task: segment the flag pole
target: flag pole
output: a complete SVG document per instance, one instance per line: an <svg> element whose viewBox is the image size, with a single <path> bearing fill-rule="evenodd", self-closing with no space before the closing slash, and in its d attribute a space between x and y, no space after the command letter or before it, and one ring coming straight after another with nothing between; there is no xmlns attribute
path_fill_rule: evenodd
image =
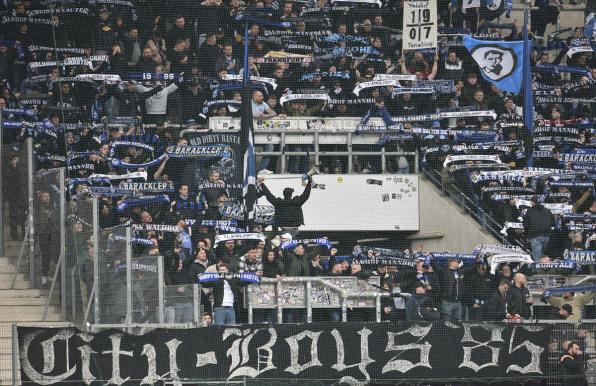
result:
<svg viewBox="0 0 596 386"><path fill-rule="evenodd" d="M531 43L529 39L528 27L529 23L529 9L525 7L524 12L523 37L524 46L523 44L523 75L524 95L523 114L524 122L527 132L524 136L524 138L530 138L533 133L533 97L531 71ZM528 154L528 165L531 166L532 162L533 145L530 148L526 150ZM531 141L525 141L531 143Z"/></svg>

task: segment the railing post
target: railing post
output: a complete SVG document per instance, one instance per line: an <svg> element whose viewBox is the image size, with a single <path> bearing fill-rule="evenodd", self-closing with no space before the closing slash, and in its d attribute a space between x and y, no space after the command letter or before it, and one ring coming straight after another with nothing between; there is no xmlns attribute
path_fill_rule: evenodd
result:
<svg viewBox="0 0 596 386"><path fill-rule="evenodd" d="M203 291L202 290L197 283L193 284L193 318L196 325L197 325L201 322L199 319L200 296L200 291Z"/></svg>
<svg viewBox="0 0 596 386"><path fill-rule="evenodd" d="M59 184L60 194L59 199L60 205L60 253L62 257L62 263L60 266L61 273L60 277L61 285L61 313L62 319L66 319L67 309L67 298L66 294L67 290L66 281L67 281L66 264L66 215L65 216L66 206L65 178L66 168L60 168Z"/></svg>
<svg viewBox="0 0 596 386"><path fill-rule="evenodd" d="M17 324L12 324L12 334L11 338L12 342L12 353L11 357L12 361L12 384L16 386L20 384L19 381L19 352L18 337L18 333ZM1 111L0 114L1 116Z"/></svg>
<svg viewBox="0 0 596 386"><path fill-rule="evenodd" d="M312 283L309 279L306 283L306 289L305 294L306 300L305 298L306 303L307 315L307 323L312 323Z"/></svg>
<svg viewBox="0 0 596 386"><path fill-rule="evenodd" d="M277 319L279 324L283 323L283 310L280 299L281 299L280 289L279 282L275 282L276 290L276 296L277 314L278 318Z"/></svg>
<svg viewBox="0 0 596 386"><path fill-rule="evenodd" d="M71 271L71 304L72 322L76 321L76 284L75 275L76 267L73 267Z"/></svg>
<svg viewBox="0 0 596 386"><path fill-rule="evenodd" d="M34 161L33 154L33 140L30 136L26 141L27 146L28 172L28 215L30 228L29 229L29 279L33 288L37 287L35 280L35 235L34 212L34 198L35 194L34 189L34 182L33 165Z"/></svg>
<svg viewBox="0 0 596 386"><path fill-rule="evenodd" d="M253 305L251 299L251 297L247 295L246 297L248 301L248 324L253 324L253 320L254 316L253 314L254 310L253 309Z"/></svg>
<svg viewBox="0 0 596 386"><path fill-rule="evenodd" d="M165 320L164 313L164 265L163 256L159 254L158 259L158 323L164 323L164 318Z"/></svg>
<svg viewBox="0 0 596 386"><path fill-rule="evenodd" d="M376 321L377 323L381 322L382 311L381 308L381 300L380 295L377 295L375 299L375 307Z"/></svg>
<svg viewBox="0 0 596 386"><path fill-rule="evenodd" d="M95 324L99 324L100 320L100 282L99 284L100 277L99 268L100 270L99 257L99 253L100 247L99 236L98 199L94 195L92 203L92 211L93 209L92 218L93 234L94 252L93 256L94 278L94 318Z"/></svg>
<svg viewBox="0 0 596 386"><path fill-rule="evenodd" d="M414 170L415 174L419 174L420 173L419 164L419 149L416 149L415 152L414 166Z"/></svg>
<svg viewBox="0 0 596 386"><path fill-rule="evenodd" d="M281 134L280 151L281 155L280 157L280 161L281 173L286 173L286 164L285 145L285 134L283 131Z"/></svg>
<svg viewBox="0 0 596 386"><path fill-rule="evenodd" d="M132 302L133 304L132 295L132 242L131 227L126 227L126 323L131 325L132 321Z"/></svg>
<svg viewBox="0 0 596 386"><path fill-rule="evenodd" d="M341 299L341 306L342 322L346 322L347 320L347 302L346 298L342 296Z"/></svg>
<svg viewBox="0 0 596 386"><path fill-rule="evenodd" d="M353 158L352 133L348 131L347 136L347 140L348 139L347 143L348 157L348 174L351 174L353 171Z"/></svg>
<svg viewBox="0 0 596 386"><path fill-rule="evenodd" d="M485 211L481 208L478 209L481 211L481 220L482 230L485 232L487 232L487 216Z"/></svg>

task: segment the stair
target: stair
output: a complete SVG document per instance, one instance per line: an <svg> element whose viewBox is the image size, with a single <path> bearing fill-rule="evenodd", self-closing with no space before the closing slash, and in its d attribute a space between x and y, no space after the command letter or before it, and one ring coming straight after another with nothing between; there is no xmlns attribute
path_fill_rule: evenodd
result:
<svg viewBox="0 0 596 386"><path fill-rule="evenodd" d="M48 309L46 320L42 322L44 306L47 299L47 289L32 288L29 278L29 260L23 259L18 270L14 288L10 289L16 266L16 261L21 248L21 243L8 240L5 243L5 257L0 257L0 386L13 385L12 374L12 325L37 325L47 327L65 325L61 320L60 308L52 305ZM28 257L28 249L24 253Z"/></svg>

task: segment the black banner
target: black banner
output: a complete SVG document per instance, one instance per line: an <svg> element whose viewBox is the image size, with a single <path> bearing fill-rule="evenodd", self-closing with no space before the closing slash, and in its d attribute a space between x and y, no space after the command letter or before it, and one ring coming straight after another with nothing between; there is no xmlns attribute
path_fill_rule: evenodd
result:
<svg viewBox="0 0 596 386"><path fill-rule="evenodd" d="M220 157L209 159L203 159L198 163L198 167L202 169L202 175L208 177L210 170L217 170L220 175L220 179L226 184L220 187L227 188L230 193L231 198L239 198L242 194L242 166L243 164L240 137L240 133L212 133L206 134L188 133L184 135L188 140L188 144L193 146L220 145L224 146L229 150Z"/></svg>
<svg viewBox="0 0 596 386"><path fill-rule="evenodd" d="M550 327L546 325L489 323L477 324L438 322L434 324L380 323L323 323L258 326L213 327L178 330L156 329L144 335L130 335L114 329L93 335L73 328L60 329L24 327L18 328L22 384L51 385L87 384L95 386L104 385L176 384L180 381L228 380L245 378L289 380L323 380L328 383L365 384L369 381L426 382L455 379L470 379L477 383L492 381L497 378L524 379L545 376Z"/></svg>

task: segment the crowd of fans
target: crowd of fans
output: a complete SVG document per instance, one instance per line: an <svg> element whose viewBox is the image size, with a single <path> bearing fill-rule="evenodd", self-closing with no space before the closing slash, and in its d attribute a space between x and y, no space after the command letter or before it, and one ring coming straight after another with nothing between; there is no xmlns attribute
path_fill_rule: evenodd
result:
<svg viewBox="0 0 596 386"><path fill-rule="evenodd" d="M93 259L93 244L85 231L90 226L88 193L100 197L99 226L112 235L101 244L113 268L122 262L122 243L108 241L123 237L122 224L135 224L135 254L146 256L164 254L168 285L192 284L203 271L253 272L264 277L301 276L379 275L386 290L414 294L407 299L397 297L384 300L383 317L412 319L439 317L482 319L530 318L524 274L531 274L530 264L504 265L498 274L488 274L485 259L462 267L457 257L441 264L401 252L412 263L367 266L357 263L359 256L338 260L337 249L323 243L307 253L302 242L283 250L302 222L300 206L307 200L312 180L300 197L284 190L284 198L274 198L261 180L260 191L276 209L274 217L249 226L247 231L259 234L272 227L263 240L217 242L217 235L238 231L245 225L234 211L234 198L226 187L226 166L216 161L199 166L196 159L160 158L168 145L187 146L189 141L170 122L202 126L214 117L240 116L239 78L248 70L253 81L252 112L255 119L294 117L363 117L355 132L381 132L378 148L421 151L425 169L438 173L448 190L457 188L502 226L510 241L526 243L535 262L547 263L563 259L567 250L594 250L594 141L593 132L596 58L582 27L543 36L548 16L559 11L541 1L532 18L533 45L534 132L523 124L522 95L512 95L483 80L473 59L462 45L462 34L475 34L479 38L510 41L521 39L520 24L505 18L505 1L496 10L484 5L462 11L462 2L439 2L439 49L401 53L402 1L385 1L381 7L366 2L288 1L259 0L252 2L211 0L182 2L105 0L83 5L41 5L28 1L0 6L3 15L0 42L0 107L3 111L3 141L20 151L4 154L5 199L9 202L11 234L16 240L25 233L26 196L13 189L23 189L23 139L34 137L36 167L45 183L39 183L36 228L42 259L43 285L60 251L53 235L58 217L55 206L57 177L48 170L67 166L77 258L83 266ZM569 297L562 303L555 300L554 318L579 317L585 298ZM248 69L243 66L244 22L236 20L246 7L260 8L259 19L248 26ZM211 299L203 292L203 304L230 308L230 284L214 287ZM91 188L105 185L110 186L123 182L148 182L148 186L128 189L142 191L142 198L129 197L127 192ZM440 112L491 111L495 114L422 120L407 117ZM400 81L400 86L367 87L367 82L398 74L413 75L416 81ZM188 321L190 309L182 303L173 303L170 320ZM364 156L360 172L380 172L380 159ZM392 160L396 170L408 170L408 161L402 157ZM289 165L302 173L308 168L299 157ZM217 322L237 320L224 311L214 315ZM370 117L381 117L383 126L372 125ZM269 160L260 166L274 170L278 167ZM336 310L320 317L337 319ZM110 127L104 123L123 123L124 128ZM585 14L595 11L590 1ZM434 92L416 92L429 86ZM89 281L89 270L80 274ZM99 183L91 174L102 175ZM350 253L353 246L340 246Z"/></svg>

